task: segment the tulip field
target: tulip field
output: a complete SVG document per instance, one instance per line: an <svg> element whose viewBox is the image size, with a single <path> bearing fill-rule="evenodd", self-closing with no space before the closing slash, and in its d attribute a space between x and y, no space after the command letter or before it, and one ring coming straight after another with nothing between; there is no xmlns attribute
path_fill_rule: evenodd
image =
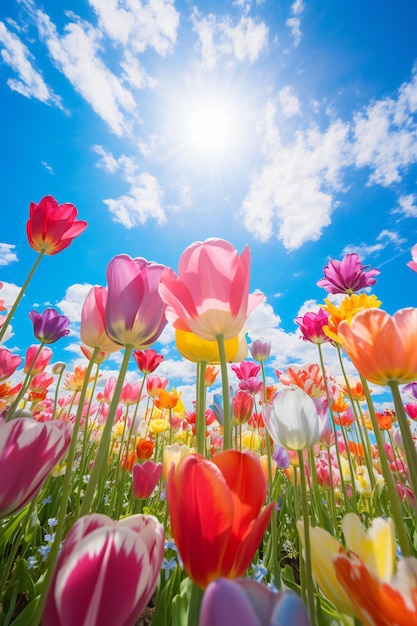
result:
<svg viewBox="0 0 417 626"><path fill-rule="evenodd" d="M251 256L248 245L240 254L227 240L211 239L190 245L180 257L177 270L124 254L113 257L106 269L107 286L93 286L84 301L80 322L80 348L88 365L71 370L54 358L54 344L69 333L69 319L53 308L28 312L35 338L24 359L7 347L13 316L43 255L57 255L76 242L87 226L71 203L59 205L51 195L31 204L27 227L28 244L39 254L14 304L8 309L0 299L0 579L0 626L316 626L417 626L417 456L415 423L417 419L417 308L404 308L389 316L374 293L379 271L364 266L355 252L329 262L318 282L325 296L319 310L295 318L303 340L317 345L317 361L267 376L271 345L267 338L247 337L244 325L250 313L264 300L263 294L249 293ZM185 408L177 391L157 371L164 357L153 348L167 323L173 326L179 355L195 364L195 404ZM384 386L392 398L389 409L376 410L371 385ZM335 373L325 369L322 348L326 342L334 350L341 368ZM117 376L106 376L103 364L111 353L123 354ZM125 375L134 364L139 382L128 383ZM407 265L417 273L417 244ZM217 385L212 401L206 392ZM347 361L357 374L346 373Z"/></svg>

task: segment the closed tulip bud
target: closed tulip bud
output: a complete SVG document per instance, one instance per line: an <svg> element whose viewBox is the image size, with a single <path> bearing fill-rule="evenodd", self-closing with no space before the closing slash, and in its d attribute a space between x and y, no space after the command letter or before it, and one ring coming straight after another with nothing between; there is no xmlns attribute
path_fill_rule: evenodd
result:
<svg viewBox="0 0 417 626"><path fill-rule="evenodd" d="M37 311L33 310L28 314L34 326L34 335L41 343L50 344L54 343L59 339L69 334L69 330L68 328L70 321L68 317L61 315L54 308L47 308L41 315Z"/></svg>
<svg viewBox="0 0 417 626"><path fill-rule="evenodd" d="M39 345L32 345L27 349L24 369L24 373L28 373L30 369L32 375L35 375L43 373L50 362L53 354L52 349L47 346L43 346L39 352Z"/></svg>
<svg viewBox="0 0 417 626"><path fill-rule="evenodd" d="M163 467L162 463L155 463L152 461L146 461L140 465L139 463L134 465L132 471L133 481L132 488L134 496L139 499L144 499L149 498L156 486L161 476Z"/></svg>
<svg viewBox="0 0 417 626"><path fill-rule="evenodd" d="M134 515L117 522L102 514L92 514L80 518L75 522L62 546L48 592L42 618L42 626L134 626L153 593L159 576L164 550L164 528L155 517L148 515Z"/></svg>

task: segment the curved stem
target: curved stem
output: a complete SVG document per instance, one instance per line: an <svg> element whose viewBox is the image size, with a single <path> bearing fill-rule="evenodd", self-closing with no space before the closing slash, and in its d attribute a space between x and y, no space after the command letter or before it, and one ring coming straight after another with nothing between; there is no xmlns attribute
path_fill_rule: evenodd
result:
<svg viewBox="0 0 417 626"><path fill-rule="evenodd" d="M223 448L224 450L232 448L232 436L231 419L230 402L228 378L225 346L224 341L224 335L221 334L216 337L219 349L220 363L222 382L223 407L224 419L224 425Z"/></svg>
<svg viewBox="0 0 417 626"><path fill-rule="evenodd" d="M39 253L39 254L32 268L13 305L8 314L4 323L0 329L0 343L6 330L9 325L20 302L28 285L34 274L45 252L43 251Z"/></svg>

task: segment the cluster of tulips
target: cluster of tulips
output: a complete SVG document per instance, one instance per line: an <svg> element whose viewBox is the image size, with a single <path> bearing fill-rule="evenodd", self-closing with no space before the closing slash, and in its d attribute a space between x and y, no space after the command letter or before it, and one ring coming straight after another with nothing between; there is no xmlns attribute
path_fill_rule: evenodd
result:
<svg viewBox="0 0 417 626"><path fill-rule="evenodd" d="M390 316L370 291L379 272L362 265L356 253L329 262L319 283L329 294L317 311L295 318L303 340L317 345L317 362L276 372L275 380L265 374L272 345L264 338L247 338L245 324L250 313L265 299L261 293L249 294L250 248L240 253L226 240L211 239L193 244L182 253L177 271L154 262L119 254L106 267L107 286L93 286L83 304L80 325L80 348L88 364L67 373L65 363L53 362L53 344L69 333L70 320L53 308L28 312L36 342L27 349L25 361L6 346L14 313L43 255L60 254L86 227L72 204L59 205L50 195L31 205L27 231L29 245L39 254L13 306L0 317L0 626L136 626L145 610L152 615L153 626L267 626L331 624L417 625L417 454L413 423L417 418L417 308L405 308ZM179 355L196 364L196 394L192 410L185 409L177 390L155 372L165 357L152 348L168 322L173 325ZM385 386L392 393L392 408L375 411L369 384ZM123 350L119 373L98 384L108 355ZM325 368L322 344L329 343L339 356L340 370L336 375ZM206 391L219 377L220 388L209 404ZM128 367L135 362L137 382L127 382ZM357 371L356 377L346 373L347 356ZM417 272L417 245L408 266Z"/></svg>

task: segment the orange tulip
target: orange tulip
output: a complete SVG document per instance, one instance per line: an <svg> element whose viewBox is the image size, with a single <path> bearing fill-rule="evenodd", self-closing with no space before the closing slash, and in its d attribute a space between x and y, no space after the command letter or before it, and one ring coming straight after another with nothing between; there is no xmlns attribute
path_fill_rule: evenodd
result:
<svg viewBox="0 0 417 626"><path fill-rule="evenodd" d="M269 504L261 514L267 493L267 483L258 458L252 453L229 449L216 455L211 461L198 454L188 456L176 469L172 468L168 476L167 491L167 498L171 521L172 534L184 564L184 569L196 585L204 589L212 581L219 577L236 578L244 575L250 565L270 519L273 503Z"/></svg>
<svg viewBox="0 0 417 626"><path fill-rule="evenodd" d="M339 324L338 332L343 348L359 372L369 381L378 385L385 385L391 382L402 384L409 383L417 380L417 308L406 308L398 311L392 316L380 309L367 309L357 314L349 325L345 320Z"/></svg>

